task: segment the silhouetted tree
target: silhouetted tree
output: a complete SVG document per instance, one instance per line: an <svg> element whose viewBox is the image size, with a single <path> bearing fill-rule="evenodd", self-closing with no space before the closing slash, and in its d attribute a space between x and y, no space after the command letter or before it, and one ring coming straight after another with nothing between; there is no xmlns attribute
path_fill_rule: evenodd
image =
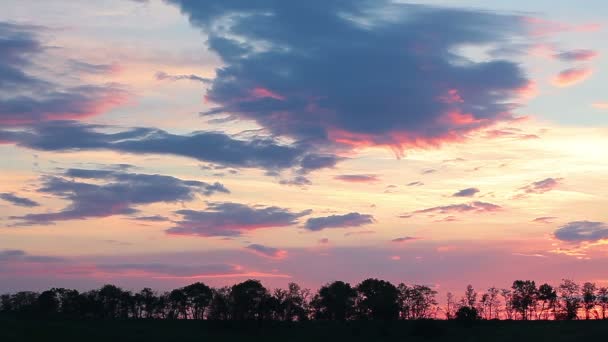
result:
<svg viewBox="0 0 608 342"><path fill-rule="evenodd" d="M276 311L277 319L285 321L303 321L308 319L308 315L309 305L308 301L310 296L310 291L307 289L302 289L297 283L288 283L288 290L280 289L276 289L274 292L273 297L278 305Z"/></svg>
<svg viewBox="0 0 608 342"><path fill-rule="evenodd" d="M513 282L512 289L512 305L515 311L519 313L522 320L529 320L532 313L531 311L534 307L535 309L537 292L536 286L534 281L527 280L525 281L521 280L517 280Z"/></svg>
<svg viewBox="0 0 608 342"><path fill-rule="evenodd" d="M399 295L399 302L401 310L401 318L406 319L423 319L430 318L434 308L437 304L435 297L437 292L427 286L419 285L408 286L402 283L398 285Z"/></svg>
<svg viewBox="0 0 608 342"><path fill-rule="evenodd" d="M598 305L600 308L600 313L601 319L607 319L608 299L608 288L604 287L600 287L598 290L597 295L597 299Z"/></svg>
<svg viewBox="0 0 608 342"><path fill-rule="evenodd" d="M513 296L513 292L509 289L501 289L501 295L503 298L505 315L507 319L513 319L514 317Z"/></svg>
<svg viewBox="0 0 608 342"><path fill-rule="evenodd" d="M136 317L141 318L145 318L149 319L155 317L155 313L157 312L157 307L159 300L156 295L154 291L150 288L143 288L139 293L135 294L136 310Z"/></svg>
<svg viewBox="0 0 608 342"><path fill-rule="evenodd" d="M499 316L499 307L500 303L499 296L500 290L494 287L490 287L486 293L482 294L479 307L479 313L482 318L487 319L497 319Z"/></svg>
<svg viewBox="0 0 608 342"><path fill-rule="evenodd" d="M457 310L456 315L456 319L462 321L475 321L480 319L480 317L478 311L475 307L466 306L462 306Z"/></svg>
<svg viewBox="0 0 608 342"><path fill-rule="evenodd" d="M213 290L213 297L209 307L208 314L208 319L213 320L227 320L231 319L231 306L230 295L231 287L224 287Z"/></svg>
<svg viewBox="0 0 608 342"><path fill-rule="evenodd" d="M583 308L585 312L585 319L589 321L592 310L596 316L597 312L594 311L596 304L597 297L596 292L597 288L595 283L587 282L582 285L582 300Z"/></svg>
<svg viewBox="0 0 608 342"><path fill-rule="evenodd" d="M190 316L194 319L203 319L204 317L205 311L209 305L212 299L213 295L211 288L200 282L198 282L187 286L182 289L186 297L187 305L190 312Z"/></svg>
<svg viewBox="0 0 608 342"><path fill-rule="evenodd" d="M472 285L469 284L466 289L465 291L465 295L462 301L463 306L467 306L472 308L476 307L477 299L477 293L474 289Z"/></svg>
<svg viewBox="0 0 608 342"><path fill-rule="evenodd" d="M340 281L336 281L320 288L319 292L314 298L311 305L314 307L314 317L318 319L335 320L345 320L353 317L355 300L357 296L357 292L347 283Z"/></svg>
<svg viewBox="0 0 608 342"><path fill-rule="evenodd" d="M539 286L537 299L540 306L537 317L537 319L543 319L547 320L550 312L555 314L555 310L557 299L557 294L554 288L550 285L545 283Z"/></svg>
<svg viewBox="0 0 608 342"><path fill-rule="evenodd" d="M186 320L188 317L188 299L185 292L182 287L178 289L175 289L170 292L168 298L169 311L168 318L177 319L181 318Z"/></svg>
<svg viewBox="0 0 608 342"><path fill-rule="evenodd" d="M357 296L356 302L357 314L359 318L375 320L393 320L399 318L399 291L394 285L387 281L369 278L363 281L356 286Z"/></svg>
<svg viewBox="0 0 608 342"><path fill-rule="evenodd" d="M577 318L578 309L580 308L581 299L580 296L580 286L573 281L565 278L559 286L559 293L561 301L562 309L561 313L556 318L568 320L572 320Z"/></svg>
<svg viewBox="0 0 608 342"><path fill-rule="evenodd" d="M249 320L264 319L267 314L266 310L267 308L266 304L269 297L268 290L262 286L259 280L249 280L232 286L230 293L230 301L232 305L231 312L232 319L239 320Z"/></svg>
<svg viewBox="0 0 608 342"><path fill-rule="evenodd" d="M445 315L447 320L454 319L456 310L456 305L453 294L451 292L447 292L446 297L446 304Z"/></svg>

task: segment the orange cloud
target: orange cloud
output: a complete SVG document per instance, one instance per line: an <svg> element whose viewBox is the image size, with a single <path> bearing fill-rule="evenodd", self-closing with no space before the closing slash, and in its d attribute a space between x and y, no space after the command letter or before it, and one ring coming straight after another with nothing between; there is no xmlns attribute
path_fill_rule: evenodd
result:
<svg viewBox="0 0 608 342"><path fill-rule="evenodd" d="M591 76L594 70L587 68L582 68L572 68L561 71L557 76L555 76L552 83L558 87L567 87L572 86L581 82L585 80Z"/></svg>

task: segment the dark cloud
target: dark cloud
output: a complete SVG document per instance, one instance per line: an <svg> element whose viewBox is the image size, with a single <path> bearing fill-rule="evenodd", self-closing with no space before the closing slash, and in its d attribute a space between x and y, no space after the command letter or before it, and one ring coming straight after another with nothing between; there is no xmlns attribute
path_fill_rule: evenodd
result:
<svg viewBox="0 0 608 342"><path fill-rule="evenodd" d="M128 94L117 85L112 84L104 85L81 85L70 87L65 87L33 75L28 70L33 64L33 60L44 56L45 48L39 39L38 32L42 28L0 22L0 90L2 94L0 98L0 125L5 126L14 126L54 120L76 119L96 115L126 102ZM71 72L80 71L84 68L90 69L103 67L69 59L68 64Z"/></svg>
<svg viewBox="0 0 608 342"><path fill-rule="evenodd" d="M287 255L287 251L280 249L266 246L258 244L251 244L246 247L246 249L251 251L256 254L265 257L275 259L284 259Z"/></svg>
<svg viewBox="0 0 608 342"><path fill-rule="evenodd" d="M248 167L275 170L294 168L304 173L320 168L333 167L340 158L309 152L308 147L296 144L288 146L266 137L255 137L248 140L241 140L221 132L197 132L187 135L175 135L159 129L138 127L111 133L102 131L113 127L86 125L71 121L63 121L40 124L17 130L0 130L0 141L13 143L36 150L51 151L113 150L113 151L137 154L163 154L187 157L231 167Z"/></svg>
<svg viewBox="0 0 608 342"><path fill-rule="evenodd" d="M319 231L328 228L342 228L357 227L374 223L376 219L371 215L354 212L342 215L334 215L323 217L310 218L306 221L305 228L311 231Z"/></svg>
<svg viewBox="0 0 608 342"><path fill-rule="evenodd" d="M559 240L567 242L592 242L605 239L608 239L608 225L602 222L580 221L574 221L576 222L571 222L559 228L554 232L554 236Z"/></svg>
<svg viewBox="0 0 608 342"><path fill-rule="evenodd" d="M404 236L406 237L402 237L396 238L391 240L391 242L398 243L403 243L412 241L416 240L420 239L419 238L408 236Z"/></svg>
<svg viewBox="0 0 608 342"><path fill-rule="evenodd" d="M135 220L149 222L165 222L170 221L170 219L164 216L158 215L154 215L152 216L144 216L134 217L133 219Z"/></svg>
<svg viewBox="0 0 608 342"><path fill-rule="evenodd" d="M367 174L348 174L346 175L339 175L334 177L334 179L347 182L358 183L374 183L379 181L379 179L377 175Z"/></svg>
<svg viewBox="0 0 608 342"><path fill-rule="evenodd" d="M548 224L553 223L553 220L557 219L557 217L538 217L533 220L533 222L537 223L541 223Z"/></svg>
<svg viewBox="0 0 608 342"><path fill-rule="evenodd" d="M208 113L233 114L240 118L253 120L273 133L322 146L331 144L349 148L373 145L388 145L401 155L403 147L436 145L443 141L459 140L469 132L512 117L512 100L528 82L518 64L507 60L473 61L457 53L459 47L466 45L510 45L510 39L524 35L523 19L519 17L485 12L393 3L387 0L315 0L303 2L266 0L260 1L190 0L168 0L189 17L191 23L205 31L209 49L221 57L223 64L207 93L207 98L219 106Z"/></svg>
<svg viewBox="0 0 608 342"><path fill-rule="evenodd" d="M310 154L301 159L300 165L303 171L315 170L325 168L333 168L342 158L332 155L320 155Z"/></svg>
<svg viewBox="0 0 608 342"><path fill-rule="evenodd" d="M39 263L54 263L63 261L64 259L56 257L49 256L31 255L22 250L0 250L0 263L12 263L16 262Z"/></svg>
<svg viewBox="0 0 608 342"><path fill-rule="evenodd" d="M399 216L403 218L408 218L415 215L428 213L433 214L447 214L469 212L481 213L488 212L493 212L498 211L502 209L502 207L498 205L490 203L478 201L472 201L474 202L459 204L454 204L442 206L438 206L415 211L411 213Z"/></svg>
<svg viewBox="0 0 608 342"><path fill-rule="evenodd" d="M408 186L420 186L424 185L424 183L419 181L413 181L415 182L411 182L406 185Z"/></svg>
<svg viewBox="0 0 608 342"><path fill-rule="evenodd" d="M160 71L155 74L156 79L159 80L168 80L172 81L183 80L188 80L200 82L204 84L208 84L212 82L212 80L208 78L206 78L191 74L189 75L170 75L164 72Z"/></svg>
<svg viewBox="0 0 608 342"><path fill-rule="evenodd" d="M585 49L580 49L576 50L567 51L560 53L556 54L555 57L563 61L571 62L584 61L588 61L595 58L599 56L599 54L597 51Z"/></svg>
<svg viewBox="0 0 608 342"><path fill-rule="evenodd" d="M120 68L115 64L94 64L72 59L68 61L71 70L77 72L92 74L107 74L116 72Z"/></svg>
<svg viewBox="0 0 608 342"><path fill-rule="evenodd" d="M10 193L0 193L0 199L4 200L13 204L17 206L26 207L35 207L40 206L40 204L32 200L25 198L14 195L16 194Z"/></svg>
<svg viewBox="0 0 608 342"><path fill-rule="evenodd" d="M467 189L463 189L453 194L452 197L472 197L480 191L479 189L475 188L465 188Z"/></svg>
<svg viewBox="0 0 608 342"><path fill-rule="evenodd" d="M563 178L546 178L546 179L534 182L522 188L521 188L525 193L529 193L540 194L553 190L559 186Z"/></svg>
<svg viewBox="0 0 608 342"><path fill-rule="evenodd" d="M280 184L284 185L303 186L311 185L312 183L308 178L304 176L298 175L291 179L284 179L280 181Z"/></svg>
<svg viewBox="0 0 608 342"><path fill-rule="evenodd" d="M69 169L61 176L43 176L43 186L38 191L59 197L72 202L67 207L60 211L47 213L25 215L11 218L19 221L16 225L27 225L52 224L57 221L80 219L91 217L106 217L114 215L130 215L138 212L135 206L161 202L173 202L193 200L197 194L207 196L217 193L230 193L223 185L217 182L212 184L199 181L183 180L169 176L128 173L118 171ZM92 179L105 182L104 184L89 183L66 178Z"/></svg>
<svg viewBox="0 0 608 342"><path fill-rule="evenodd" d="M272 206L268 207L262 206L248 206L243 204L226 202L221 203L209 202L206 209L202 211L188 210L179 210L176 213L182 216L182 220L177 222L175 227L168 229L166 232L170 234L181 235L210 236L239 236L248 231L264 228L271 228L291 226L297 224L300 217L308 215L312 212L308 210L300 212L293 212L288 209Z"/></svg>

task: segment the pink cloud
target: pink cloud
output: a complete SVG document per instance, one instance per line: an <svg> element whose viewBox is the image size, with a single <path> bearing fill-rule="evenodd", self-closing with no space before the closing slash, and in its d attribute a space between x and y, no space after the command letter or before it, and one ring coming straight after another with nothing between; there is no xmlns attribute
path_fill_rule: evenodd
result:
<svg viewBox="0 0 608 342"><path fill-rule="evenodd" d="M546 178L546 179L534 182L522 188L521 189L528 193L540 194L556 189L560 184L563 178Z"/></svg>
<svg viewBox="0 0 608 342"><path fill-rule="evenodd" d="M471 212L472 213L479 213L494 212L502 210L501 206L495 204L479 201L474 201L469 203L453 204L428 208L419 210L409 213L403 214L398 217L403 218L409 218L416 215L421 214L440 214L463 213Z"/></svg>
<svg viewBox="0 0 608 342"><path fill-rule="evenodd" d="M593 74L593 70L589 68L584 67L580 68L572 68L561 71L557 76L555 76L552 83L558 87L567 87L572 86L581 82L587 79Z"/></svg>
<svg viewBox="0 0 608 342"><path fill-rule="evenodd" d="M285 97L264 87L256 87L251 91L251 95L255 98L271 98L282 101L285 100Z"/></svg>
<svg viewBox="0 0 608 342"><path fill-rule="evenodd" d="M440 101L446 103L450 104L459 103L464 103L464 101L459 92L457 89L449 89L446 94L440 97L439 98Z"/></svg>
<svg viewBox="0 0 608 342"><path fill-rule="evenodd" d="M277 259L279 260L287 258L288 254L286 250L270 247L258 244L250 244L245 248L249 251L255 254L266 258Z"/></svg>
<svg viewBox="0 0 608 342"><path fill-rule="evenodd" d="M566 23L544 19L536 17L523 17L523 21L528 27L530 34L534 36L545 36L565 32L573 32L586 33L599 31L602 27L602 25L597 23L587 23L574 25Z"/></svg>

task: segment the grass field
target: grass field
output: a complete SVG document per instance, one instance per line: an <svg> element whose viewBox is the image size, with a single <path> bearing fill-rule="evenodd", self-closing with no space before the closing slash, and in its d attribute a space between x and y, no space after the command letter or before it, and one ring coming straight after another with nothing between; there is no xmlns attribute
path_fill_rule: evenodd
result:
<svg viewBox="0 0 608 342"><path fill-rule="evenodd" d="M110 321L22 320L3 318L0 322L0 341L77 341L81 342L104 341L108 342L121 341L237 341L241 342L254 341L305 341L309 342L330 341L505 341L513 342L534 341L573 341L580 342L590 339L597 341L605 340L608 336L608 321L562 321L558 322L486 321L466 325L453 321L419 321L373 322L366 321L285 323L281 322L232 322L131 320L123 321L118 320Z"/></svg>

